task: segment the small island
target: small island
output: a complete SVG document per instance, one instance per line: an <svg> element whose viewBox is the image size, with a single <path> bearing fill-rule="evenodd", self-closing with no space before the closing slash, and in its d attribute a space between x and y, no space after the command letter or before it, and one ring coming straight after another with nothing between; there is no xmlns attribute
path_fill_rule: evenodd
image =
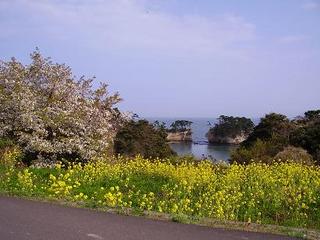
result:
<svg viewBox="0 0 320 240"><path fill-rule="evenodd" d="M206 135L209 143L214 144L239 144L245 140L246 140L249 135L253 130L254 124L251 119L243 117L237 117L221 115L218 119L218 123L216 123L214 127L210 128Z"/></svg>
<svg viewBox="0 0 320 240"><path fill-rule="evenodd" d="M176 120L176 121L172 123L170 127L167 131L168 135L167 136L167 140L170 142L177 142L184 141L191 142L192 140L192 135L191 126L192 122L191 121L183 120Z"/></svg>

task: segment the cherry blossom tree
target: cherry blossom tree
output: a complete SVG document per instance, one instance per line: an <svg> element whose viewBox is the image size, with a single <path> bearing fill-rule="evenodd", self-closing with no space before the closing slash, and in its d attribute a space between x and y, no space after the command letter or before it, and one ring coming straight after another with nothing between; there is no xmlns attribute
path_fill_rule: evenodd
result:
<svg viewBox="0 0 320 240"><path fill-rule="evenodd" d="M30 65L24 65L15 59L0 62L0 137L12 139L23 151L25 155L34 158L56 160L62 158L71 160L76 158L87 160L106 153L112 149L113 139L123 119L123 114L114 106L121 100L118 94L110 94L106 84L102 83L97 88L93 87L94 78L88 79L84 77L77 79L73 74L70 68L64 64L53 63L50 58L44 58L37 49L31 56L31 61Z"/></svg>

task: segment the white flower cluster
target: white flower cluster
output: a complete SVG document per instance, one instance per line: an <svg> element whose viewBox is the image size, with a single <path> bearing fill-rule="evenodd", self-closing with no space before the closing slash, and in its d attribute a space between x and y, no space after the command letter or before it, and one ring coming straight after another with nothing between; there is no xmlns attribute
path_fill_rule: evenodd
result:
<svg viewBox="0 0 320 240"><path fill-rule="evenodd" d="M112 146L112 141L123 119L123 115L113 106L121 100L118 94L110 95L107 90L107 84L102 84L96 89L92 88L93 79L86 79L82 77L78 80L74 77L70 68L66 65L53 63L49 58L43 58L39 52L35 51L31 56L32 64L24 65L13 58L7 62L0 61L0 137L13 138L24 151L53 157L62 156L66 154L75 154L83 159L89 159L110 150Z"/></svg>

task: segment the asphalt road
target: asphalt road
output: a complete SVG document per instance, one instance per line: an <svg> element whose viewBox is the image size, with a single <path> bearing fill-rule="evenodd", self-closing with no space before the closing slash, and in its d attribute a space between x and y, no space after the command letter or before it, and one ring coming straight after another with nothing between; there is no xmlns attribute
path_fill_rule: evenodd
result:
<svg viewBox="0 0 320 240"><path fill-rule="evenodd" d="M218 229L193 225L188 225L171 222L152 220L141 217L123 216L115 214L93 211L85 209L72 208L48 203L45 203L0 196L0 240L80 240L84 239L89 240L171 240L198 240L202 239L221 240L261 240L265 239L272 240L277 240L294 239L288 237L266 234Z"/></svg>

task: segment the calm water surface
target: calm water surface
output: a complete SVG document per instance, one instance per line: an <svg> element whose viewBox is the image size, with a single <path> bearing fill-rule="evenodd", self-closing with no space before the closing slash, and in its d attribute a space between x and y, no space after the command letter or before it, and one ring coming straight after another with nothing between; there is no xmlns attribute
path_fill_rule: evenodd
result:
<svg viewBox="0 0 320 240"><path fill-rule="evenodd" d="M207 157L211 155L214 158L218 160L228 160L232 151L232 150L236 149L236 146L232 145L210 145L212 144L204 145L194 144L190 142L179 142L177 143L170 143L171 148L181 156L185 155L189 155L191 154L198 158L203 158L203 155Z"/></svg>

